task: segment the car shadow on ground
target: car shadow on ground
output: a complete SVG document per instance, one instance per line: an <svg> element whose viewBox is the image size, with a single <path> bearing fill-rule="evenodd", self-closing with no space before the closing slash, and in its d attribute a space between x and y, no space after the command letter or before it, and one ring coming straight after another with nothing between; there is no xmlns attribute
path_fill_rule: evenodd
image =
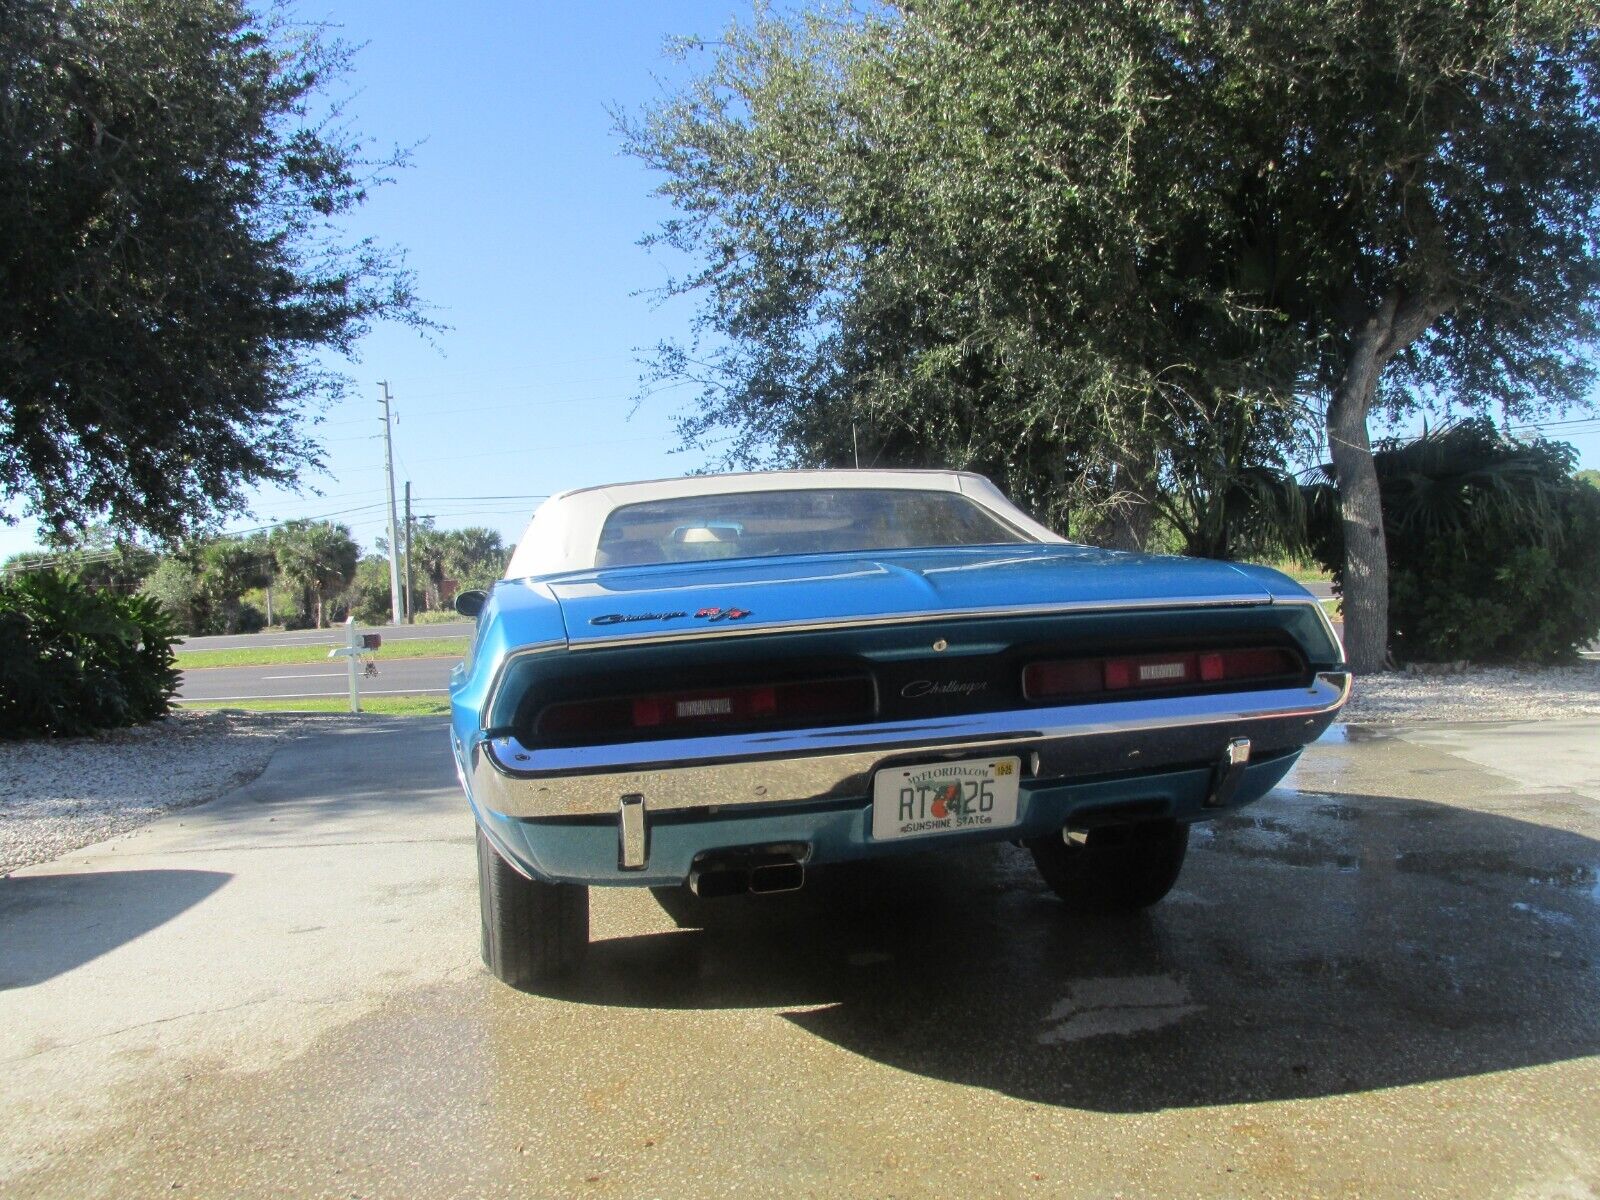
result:
<svg viewBox="0 0 1600 1200"><path fill-rule="evenodd" d="M1039 883L1025 852L1006 846L813 871L805 891L784 896L703 902L682 894L663 897L682 929L595 942L582 972L547 994L580 1003L678 1009L787 1008L786 1019L854 1053L904 1070L1053 1104L1116 1112L1324 1096L1530 1066L1600 1053L1600 843L1586 836L1507 817L1400 798L1282 792L1198 832L1175 894L1146 914L1120 918L1073 918Z"/></svg>
<svg viewBox="0 0 1600 1200"><path fill-rule="evenodd" d="M34 985L81 966L162 925L211 895L231 878L229 873L197 870L128 870L0 877L0 991Z"/></svg>

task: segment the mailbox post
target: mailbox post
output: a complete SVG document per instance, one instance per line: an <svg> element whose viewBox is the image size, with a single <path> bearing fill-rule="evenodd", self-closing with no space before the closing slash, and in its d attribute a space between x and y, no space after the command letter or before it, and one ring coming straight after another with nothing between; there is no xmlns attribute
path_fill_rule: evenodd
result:
<svg viewBox="0 0 1600 1200"><path fill-rule="evenodd" d="M382 636L376 633L358 634L355 618L351 616L345 622L347 645L329 650L328 657L345 657L347 662L350 712L361 713L359 690L361 674L361 657L364 653L377 650L381 646Z"/></svg>

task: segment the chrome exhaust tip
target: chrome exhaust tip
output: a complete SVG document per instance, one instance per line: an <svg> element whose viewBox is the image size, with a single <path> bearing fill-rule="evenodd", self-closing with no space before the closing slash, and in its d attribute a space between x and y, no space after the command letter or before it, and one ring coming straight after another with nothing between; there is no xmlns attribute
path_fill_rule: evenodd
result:
<svg viewBox="0 0 1600 1200"><path fill-rule="evenodd" d="M773 843L775 844L731 848L702 852L692 865L687 881L688 888L698 897L709 899L749 893L770 894L798 890L803 886L805 875L804 863L810 854L811 847L804 843Z"/></svg>

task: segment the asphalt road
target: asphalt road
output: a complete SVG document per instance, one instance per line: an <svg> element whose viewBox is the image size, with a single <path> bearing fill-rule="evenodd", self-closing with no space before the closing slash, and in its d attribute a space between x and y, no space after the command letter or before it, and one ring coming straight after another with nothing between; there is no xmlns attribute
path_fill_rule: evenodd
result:
<svg viewBox="0 0 1600 1200"><path fill-rule="evenodd" d="M308 664L280 664L263 666L207 668L184 671L178 697L187 701L229 701L269 698L301 698L348 695L348 675L343 658ZM446 693L449 670L460 658L385 659L379 651L377 658L378 675L360 680L362 695Z"/></svg>
<svg viewBox="0 0 1600 1200"><path fill-rule="evenodd" d="M266 632L251 634L207 636L182 639L181 648L185 650L220 649L313 645L341 646L347 644L343 626L334 629ZM422 625L361 626L361 632L380 632L385 642L419 639L470 637L474 629L473 621L458 621L449 623Z"/></svg>
<svg viewBox="0 0 1600 1200"><path fill-rule="evenodd" d="M1283 789L1198 835L1178 891L1146 917L1069 919L1013 847L926 855L871 869L816 873L791 896L663 907L645 890L597 892L590 960L573 981L532 996L503 988L480 969L471 824L452 781L442 722L329 719L281 750L260 778L219 801L0 882L0 1193L27 1197L260 1196L974 1196L1587 1197L1600 1188L1600 728L1589 722L1356 734L1314 746Z"/></svg>

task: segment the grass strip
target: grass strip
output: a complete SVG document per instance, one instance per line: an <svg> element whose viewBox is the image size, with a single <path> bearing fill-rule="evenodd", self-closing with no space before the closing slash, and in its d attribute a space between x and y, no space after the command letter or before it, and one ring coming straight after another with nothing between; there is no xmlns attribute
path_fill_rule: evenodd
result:
<svg viewBox="0 0 1600 1200"><path fill-rule="evenodd" d="M316 645L246 647L237 649L177 650L176 665L183 670L211 668L315 663L328 661L328 652L332 645ZM400 659L443 657L461 657L467 649L469 639L457 637L413 638L389 640L375 653L379 663Z"/></svg>
<svg viewBox="0 0 1600 1200"><path fill-rule="evenodd" d="M343 696L328 697L261 699L226 701L180 701L183 708L197 711L232 710L255 712L287 712L348 713L348 698ZM410 694L362 697L362 713L389 716L423 716L444 715L449 712L448 697L441 695Z"/></svg>

